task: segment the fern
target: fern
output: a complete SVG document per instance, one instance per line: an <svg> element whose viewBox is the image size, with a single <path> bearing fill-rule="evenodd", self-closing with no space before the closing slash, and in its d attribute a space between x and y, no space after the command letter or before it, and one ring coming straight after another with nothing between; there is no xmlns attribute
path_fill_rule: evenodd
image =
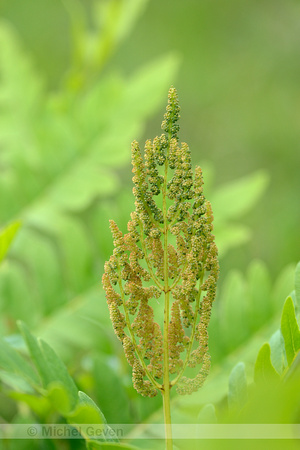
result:
<svg viewBox="0 0 300 450"><path fill-rule="evenodd" d="M0 278L0 291L3 297L9 299L5 313L10 319L21 317L34 327L44 317L79 293L95 284L99 258L93 249L98 247L101 236L92 234L89 223L101 220L101 205L102 199L115 194L122 184L115 170L128 160L126 148L132 137L142 131L143 122L159 105L161 93L176 65L175 59L171 57L149 64L125 82L119 77L110 75L92 83L84 90L72 92L61 90L55 93L46 91L39 75L9 25L2 23L0 30L1 55L0 100L2 104L3 118L0 132L2 173L0 187L2 193L0 201L0 222L4 223L18 217L24 222L22 230L10 256L9 263ZM2 333L9 331L2 321ZM20 311L19 303L20 297L24 300Z"/></svg>
<svg viewBox="0 0 300 450"><path fill-rule="evenodd" d="M104 17L118 17L116 29L106 26L102 35L99 10L95 16L96 25L92 48L86 22L80 32L79 15L72 9L74 34L73 63L56 92L47 90L46 81L11 26L1 20L0 27L0 190L0 225L13 224L2 232L8 238L0 249L1 258L21 219L22 225L0 270L0 334L6 337L2 348L22 358L18 373L1 362L1 414L6 415L8 407L27 404L33 413L15 412L14 421L34 421L37 416L51 410L58 418L61 413L41 392L40 380L35 380L36 393L26 378L33 367L16 349L25 347L16 327L16 319L22 319L67 362L79 388L95 398L109 421L140 422L163 422L159 399L140 399L130 386L128 369L119 344L111 332L103 292L99 293L99 272L111 252L110 237L106 224L111 216L124 228L132 207L121 169L129 163L128 145L133 138L142 134L145 122L158 107L178 63L172 56L162 58L125 78L115 73L101 74L101 69L130 28L144 2L109 1ZM214 417L214 406L226 395L230 373L236 361L245 361L245 373L240 365L231 379L232 386L253 378L254 361L261 344L269 339L270 355L264 354L281 377L297 372L298 360L296 355L287 362L284 337L278 328L283 298L291 288L292 268L288 267L273 286L268 271L262 263L254 261L245 276L235 271L223 280L209 329L213 368L207 383L200 392L189 398L172 399L173 422L191 422L197 417L202 405L211 404L202 413L203 417ZM248 242L252 231L241 223L241 216L255 206L269 179L263 171L258 173L208 192L216 216L215 231L221 258L233 247ZM239 411L244 401L231 392L231 405ZM112 388L118 398L118 404L111 403ZM242 191L243 204L235 202ZM142 428L132 431L138 436ZM204 184L209 187L209 175ZM74 7L75 1L68 5Z"/></svg>
<svg viewBox="0 0 300 450"><path fill-rule="evenodd" d="M54 412L62 417L70 424L74 426L86 441L88 445L92 440L87 428L94 424L94 434L99 436L99 440L105 441L105 430L109 429L105 418L101 411L91 399L84 393L78 390L74 382L63 363L50 346L44 341L35 338L24 323L19 323L19 327L22 333L34 365L29 364L25 358L7 344L4 340L0 340L0 362L1 370L0 377L7 384L17 388L17 392L12 395L14 399L25 403L33 409L41 422L49 419ZM118 441L111 430L109 441Z"/></svg>

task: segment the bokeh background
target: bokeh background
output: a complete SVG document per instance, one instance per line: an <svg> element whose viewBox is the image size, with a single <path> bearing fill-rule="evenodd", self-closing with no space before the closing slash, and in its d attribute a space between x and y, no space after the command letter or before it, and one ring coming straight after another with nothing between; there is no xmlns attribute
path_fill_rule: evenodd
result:
<svg viewBox="0 0 300 450"><path fill-rule="evenodd" d="M170 76L170 80L178 89L182 108L181 135L183 140L187 140L193 151L194 158L200 161L209 161L214 169L214 184L218 185L263 168L270 175L270 184L255 211L250 213L245 219L255 231L249 245L231 255L231 264L235 264L235 258L245 266L253 256L265 259L274 274L287 263L297 261L299 254L299 159L299 78L300 64L298 55L299 43L298 24L300 9L298 1L245 1L231 0L225 3L218 1L161 2L154 0L144 3L144 11L135 23L126 39L121 40L117 49L111 56L104 71L113 70L128 75L144 64L158 57L174 51L180 61L177 73ZM58 0L28 0L21 2L14 0L2 0L0 14L14 26L26 50L33 56L35 64L44 77L48 88L53 89L59 85L63 74L69 69L71 45L70 22L64 3ZM146 122L147 129L141 139L157 134L162 112L162 108ZM83 7L91 14L91 1L82 1Z"/></svg>
<svg viewBox="0 0 300 450"><path fill-rule="evenodd" d="M181 106L180 137L190 145L194 163L203 166L207 198L211 200L216 221L216 236L221 258L221 276L217 302L211 325L211 350L216 369L210 388L192 399L180 400L178 410L193 413L200 405L220 399L226 390L228 373L241 356L253 367L253 356L264 340L276 330L284 299L293 288L293 273L300 254L300 116L299 1L293 0L164 1L128 0L1 0L0 12L0 225L4 226L17 219L23 222L0 274L0 335L7 336L18 346L16 319L23 319L36 334L47 340L68 364L79 385L93 394L109 419L115 422L145 420L159 409L159 400L139 399L130 386L130 372L111 330L104 296L100 284L104 263L113 249L107 221L112 217L124 231L133 203L131 188L130 142L137 137L141 143L159 134L169 86L177 87ZM109 387L106 392L96 387L106 382L118 390L118 404L111 405ZM14 402L1 409L2 416L14 417Z"/></svg>

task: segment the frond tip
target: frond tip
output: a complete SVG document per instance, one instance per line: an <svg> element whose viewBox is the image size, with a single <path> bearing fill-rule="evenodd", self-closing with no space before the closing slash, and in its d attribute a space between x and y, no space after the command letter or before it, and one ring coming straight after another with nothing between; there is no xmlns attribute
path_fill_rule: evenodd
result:
<svg viewBox="0 0 300 450"><path fill-rule="evenodd" d="M110 222L114 243L113 255L105 265L103 283L115 333L122 343L126 357L132 369L134 388L144 396L154 396L159 391L164 391L167 383L170 388L176 385L179 394L189 394L200 388L208 375L210 364L208 348L208 328L212 304L215 298L219 270L218 253L213 234L213 217L211 205L204 196L202 171L199 166L192 170L191 153L187 143L178 144L179 104L176 89L171 86L168 97L168 103L162 124L164 134L146 142L143 155L138 142L132 142L133 194L135 198L135 209L128 224L128 233L123 235L114 222ZM156 299L164 297L164 324L155 319ZM183 376L186 370L191 373L199 366L198 372L190 378Z"/></svg>

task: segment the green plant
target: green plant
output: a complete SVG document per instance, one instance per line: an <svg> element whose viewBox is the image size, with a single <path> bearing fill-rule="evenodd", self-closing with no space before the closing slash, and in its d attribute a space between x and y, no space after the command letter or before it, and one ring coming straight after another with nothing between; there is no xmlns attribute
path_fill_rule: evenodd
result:
<svg viewBox="0 0 300 450"><path fill-rule="evenodd" d="M214 403L206 403L198 413L197 419L198 423L211 423L222 424L226 423L239 424L278 424L287 423L291 424L299 422L300 412L299 370L300 344L299 318L300 302L300 261L294 271L294 289L281 306L280 316L276 317L275 327L276 331L270 333L270 329L264 321L267 336L263 337L260 330L260 341L267 341L259 348L255 342L256 351L251 351L251 358L245 362L249 350L244 347L240 353L240 360L231 370L229 374L220 374L225 380L222 394L218 393ZM211 388L209 398L213 398L212 392L217 390L213 379L210 380ZM210 442L209 449L219 449L223 445ZM240 448L234 441L230 441L230 448ZM262 441L262 446L257 439L258 448L265 448L266 441ZM223 385L221 377L216 380L218 385ZM282 446L282 441L273 441L276 449L277 442ZM287 448L297 448L298 444L290 447L286 442ZM293 431L291 427L290 438L293 438ZM235 326L234 320L231 326Z"/></svg>
<svg viewBox="0 0 300 450"><path fill-rule="evenodd" d="M77 424L94 424L101 434L106 430L110 430L110 437L114 434L107 424L104 416L101 411L85 393L79 391L64 364L49 345L42 340L37 340L30 332L28 327L21 321L18 325L30 354L33 365L31 364L2 338L0 338L0 378L5 381L16 389L10 396L19 402L23 402L29 406L35 414L41 417L42 421L54 411L60 414L69 423L79 428ZM16 222L11 224L0 232L0 263L4 256L21 223ZM80 426L80 432L89 447L93 444L84 427ZM118 441L116 435L113 440ZM105 441L105 436L101 439Z"/></svg>
<svg viewBox="0 0 300 450"><path fill-rule="evenodd" d="M130 61L126 77L121 74L125 67L116 66L115 60L102 72L112 53L128 32L144 4L144 0L112 0L91 2L87 11L78 0L66 0L71 16L72 39L66 31L64 35L70 46L70 57L65 59L66 74L59 73L54 88L37 61L33 61L17 30L2 18L0 24L0 225L11 224L0 232L0 259L2 259L21 219L22 225L0 269L0 423L13 424L74 423L91 419L89 407L76 420L73 415L84 399L92 407L94 420L101 422L130 424L130 430L124 439L147 437L146 424L164 422L161 396L144 398L135 391L130 380L131 372L120 343L113 332L103 289L99 288L99 273L112 251L110 231L106 224L111 217L124 231L132 206L132 197L126 175L131 140L142 135L145 124L162 103L163 95L174 76L176 58L165 56L135 72ZM192 423L212 420L225 421L222 413L228 402L229 418L246 422L260 407L260 396L265 399L265 420L273 417L279 403L283 406L277 421L293 419L290 397L297 401L299 350L289 366L282 332L278 330L284 297L292 290L294 266L284 267L276 280L262 261L252 260L247 270L236 270L231 258L236 252L245 263L249 252L242 250L249 239L256 245L255 253L264 254L254 220L265 223L256 209L249 223L241 220L243 215L255 207L267 184L268 174L261 170L223 184L212 178L219 168L215 161L212 168L201 156L200 164L204 171L205 191L213 206L216 242L223 270L208 330L212 366L207 380L200 390L189 396L174 396L175 387L171 392L172 423ZM0 440L0 449L81 448L85 446L128 448L124 442L59 440L31 441L14 440ZM189 134L197 158L197 148L206 147L205 127L193 135L192 125ZM163 328L164 310L161 298L148 300L155 311L156 322ZM269 383L275 372L270 366L268 345L264 345L256 372L254 366L260 346L269 339L271 363L280 377ZM217 146L227 153L224 133L218 133L218 124L213 121ZM149 440L149 447L163 448L165 442L153 430L158 441ZM205 82L198 85L202 107L207 111L201 89L207 90ZM285 309L296 332L290 300ZM186 376L192 378L196 370L186 366ZM50 380L41 370L43 365L53 374ZM146 447L147 441L131 440L132 444ZM51 372L45 363L49 358L54 366ZM56 61L47 56L49 66L56 66ZM170 244L175 247L175 237L170 236ZM289 361L294 357L290 347L288 355ZM281 251L276 261L282 266ZM176 442L183 449L188 442ZM143 269L147 269L145 261L139 260ZM285 245L290 239L272 246ZM290 214L286 224L295 218ZM145 282L144 287L150 288L150 282ZM59 9L62 2L54 2ZM288 383L288 391L281 390Z"/></svg>
<svg viewBox="0 0 300 450"><path fill-rule="evenodd" d="M20 226L20 222L14 222L0 231L0 263L1 263L5 256L13 239L15 236Z"/></svg>
<svg viewBox="0 0 300 450"><path fill-rule="evenodd" d="M275 423L297 423L300 417L299 372L300 350L300 331L297 319L300 308L300 262L295 269L295 290L285 299L280 319L280 328L274 332L268 342L264 343L259 350L254 367L253 384L248 384L245 369L245 365L240 363L233 368L229 378L229 385L228 402L231 419L252 423L254 420L258 423L270 422ZM264 407L259 411L258 405L264 398Z"/></svg>
<svg viewBox="0 0 300 450"><path fill-rule="evenodd" d="M159 107L163 94L168 87L177 64L176 59L171 55L140 68L126 77L115 71L104 74L100 72L110 53L108 41L115 46L120 39L131 27L136 14L128 15L128 3L138 11L145 0L127 2L110 0L99 6L99 2L94 2L93 19L97 24L90 30L87 17L81 15L81 27L74 26L70 52L74 57L56 89L47 88L47 79L40 71L14 27L4 20L0 20L0 107L1 111L0 132L0 225L19 219L24 225L9 255L9 262L0 275L1 336L13 332L16 320L21 318L31 327L37 327L44 317L48 317L58 309L96 284L99 270L108 255L103 251L102 237L99 228L102 218L102 202L117 195L121 185L120 169L129 159L127 150L133 137L142 132L146 118ZM113 29L105 22L111 20L115 13L118 18ZM68 2L71 9L78 3ZM90 49L91 41L99 43ZM98 57L102 62L98 67ZM81 79L76 85L75 79Z"/></svg>
<svg viewBox="0 0 300 450"><path fill-rule="evenodd" d="M127 360L132 367L133 386L141 395L151 397L161 392L163 399L167 449L172 449L170 399L170 389L176 385L178 394L190 394L201 387L208 374L210 364L207 329L210 317L211 307L215 297L219 266L217 258L217 250L212 233L213 216L210 203L203 196L203 181L201 167L196 167L194 176L192 171L190 150L185 142L178 146L178 130L179 108L176 90L172 86L169 91L167 108L161 128L167 133L146 142L144 160L137 141L132 143L132 156L135 208L128 225L128 233L123 235L113 220L110 224L115 246L113 254L105 265L103 283L115 333L122 343ZM163 325L154 321L154 308L150 305L163 294ZM194 368L200 364L202 369L192 378L183 377L186 367Z"/></svg>
<svg viewBox="0 0 300 450"><path fill-rule="evenodd" d="M34 414L40 418L41 423L51 421L51 417L55 412L69 424L76 428L85 440L87 448L92 448L96 437L92 439L84 425L94 425L95 436L100 436L96 441L106 441L105 435L109 429L109 441L119 442L117 437L107 424L106 420L102 412L89 396L79 390L64 364L51 347L45 341L35 338L24 323L20 322L19 327L33 364L28 363L25 357L21 355L4 340L0 338L0 365L2 369L1 378L6 381L17 390L10 395L17 401L25 403L30 407Z"/></svg>

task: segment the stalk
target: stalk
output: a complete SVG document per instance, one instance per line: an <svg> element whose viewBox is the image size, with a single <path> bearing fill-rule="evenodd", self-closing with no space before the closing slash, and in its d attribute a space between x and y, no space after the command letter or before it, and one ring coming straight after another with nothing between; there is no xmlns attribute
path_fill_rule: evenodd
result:
<svg viewBox="0 0 300 450"><path fill-rule="evenodd" d="M169 332L169 305L170 301L169 294L170 292L168 278L168 235L167 212L167 203L166 205L167 190L168 157L165 162L165 167L163 191L163 208L164 230L163 229L164 237L164 295L165 299L164 308L164 321L163 342L164 358L163 365L164 369L163 378L163 404L165 428L166 450L173 450L172 439L171 415L170 406L170 385L169 362L169 344L168 340Z"/></svg>
<svg viewBox="0 0 300 450"><path fill-rule="evenodd" d="M153 397L161 392L163 399L166 450L173 450L170 402L170 389L176 385L177 394L183 395L198 391L208 374L210 363L207 328L209 323L211 307L215 297L219 267L217 258L218 252L212 232L213 216L210 203L203 196L203 180L201 168L197 166L193 174L190 150L186 143L179 144L178 132L179 106L176 90L171 86L168 97L168 103L162 124L163 134L152 141L146 140L144 156L136 140L132 145L132 156L135 209L128 224L128 233L123 234L114 221L109 221L114 241L114 252L106 263L103 284L115 333L122 343L127 360L132 368L133 387L143 396ZM163 327L155 321L154 299L164 296L164 312ZM198 373L192 378L183 377L185 368L200 366ZM162 195L162 204L155 201L157 195ZM170 241L176 241L176 247Z"/></svg>
<svg viewBox="0 0 300 450"><path fill-rule="evenodd" d="M162 390L163 400L164 419L165 427L165 432L166 450L171 450L173 449L172 438L172 428L171 421L170 400L170 392L169 379L167 384L166 385L164 381L165 386L163 392Z"/></svg>

